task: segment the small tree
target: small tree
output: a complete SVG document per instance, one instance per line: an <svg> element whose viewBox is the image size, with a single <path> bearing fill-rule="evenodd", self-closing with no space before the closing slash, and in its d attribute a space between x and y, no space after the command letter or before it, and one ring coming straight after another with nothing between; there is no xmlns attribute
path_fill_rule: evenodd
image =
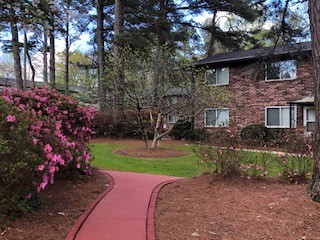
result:
<svg viewBox="0 0 320 240"><path fill-rule="evenodd" d="M124 109L129 109L135 112L137 116L137 124L139 124L142 136L145 142L145 146L148 147L147 139L148 141L146 128L148 124L152 124L154 131L154 135L151 148L158 147L162 138L170 133L172 129L162 131L161 121L163 117L169 114L174 114L180 121L186 121L202 112L205 106L219 106L225 98L225 91L221 88L216 88L204 86L203 75L203 70L199 69L195 69L191 62L181 58L164 48L160 57L151 49L149 53L145 52L135 51L129 48L123 49L124 57L124 72L125 80L123 84L119 86L124 94ZM150 120L147 122L142 120L146 110L150 112ZM153 81L160 69L162 75L159 81ZM156 117L153 116L156 112Z"/></svg>

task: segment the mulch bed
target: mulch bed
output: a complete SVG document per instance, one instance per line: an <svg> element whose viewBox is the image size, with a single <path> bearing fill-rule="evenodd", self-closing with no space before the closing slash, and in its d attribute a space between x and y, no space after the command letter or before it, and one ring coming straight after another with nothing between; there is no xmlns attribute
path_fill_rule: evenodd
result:
<svg viewBox="0 0 320 240"><path fill-rule="evenodd" d="M26 213L24 216L13 219L9 219L9 225L7 229L1 232L0 239L11 240L41 239L42 240L60 240L64 239L82 213L86 210L87 206L97 198L107 187L107 182L105 176L98 172L94 172L94 175L89 178L79 179L81 178L57 178L54 184L49 186L40 194L42 202L41 208L33 212Z"/></svg>
<svg viewBox="0 0 320 240"><path fill-rule="evenodd" d="M320 204L310 200L307 195L307 185L289 185L272 178L268 178L264 180L254 180L242 179L230 180L222 179L214 175L204 175L193 179L187 179L168 185L161 190L157 203L156 212L156 235L158 240L180 240L191 239L208 240L219 239L231 240L248 239L252 240L269 239L285 240L298 239L320 240Z"/></svg>

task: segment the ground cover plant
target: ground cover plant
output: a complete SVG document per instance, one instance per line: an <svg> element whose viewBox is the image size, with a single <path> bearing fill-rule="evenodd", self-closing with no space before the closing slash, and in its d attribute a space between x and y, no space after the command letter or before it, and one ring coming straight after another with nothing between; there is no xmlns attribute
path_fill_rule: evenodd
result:
<svg viewBox="0 0 320 240"><path fill-rule="evenodd" d="M80 172L84 174L90 174L90 150L85 143L91 139L91 122L94 116L94 109L81 106L74 100L53 90L47 88L22 91L15 89L5 89L0 92L0 158L0 184L2 187L0 194L1 204L1 216L9 214L18 214L33 207L39 205L40 201L37 194L44 189L49 184L54 182L55 174L60 171L66 172Z"/></svg>

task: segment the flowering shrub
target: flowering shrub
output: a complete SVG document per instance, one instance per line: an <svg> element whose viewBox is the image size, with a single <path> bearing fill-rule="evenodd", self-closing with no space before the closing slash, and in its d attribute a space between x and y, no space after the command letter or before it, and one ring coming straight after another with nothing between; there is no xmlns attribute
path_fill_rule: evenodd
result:
<svg viewBox="0 0 320 240"><path fill-rule="evenodd" d="M225 177L230 177L241 176L259 178L266 176L269 167L277 165L280 168L272 170L277 170L280 174L291 182L302 182L306 180L310 174L313 162L312 158L313 154L313 144L311 139L304 136L299 129L293 130L283 130L279 133L277 141L277 146L281 145L283 148L283 153L275 154L268 153L268 147L266 144L254 152L245 150L240 147L244 146L236 129L227 128L217 130L211 138L213 141L211 144L199 145L194 148L194 151L199 158L198 163L205 166L209 172L214 172L219 173Z"/></svg>
<svg viewBox="0 0 320 240"><path fill-rule="evenodd" d="M220 173L222 176L227 178L241 176L242 167L241 169L243 156L245 152L241 151L242 150L236 148L239 142L239 135L236 129L225 128L222 133L221 129L217 134L213 136L214 143L219 140L220 145L224 148L220 148L210 145L199 145L196 147L194 149L195 154L200 157L198 163L206 166L209 172L213 172Z"/></svg>
<svg viewBox="0 0 320 240"><path fill-rule="evenodd" d="M75 101L69 97L47 88L30 90L25 92L15 89L3 89L0 93L1 104L0 105L0 148L1 168L0 172L1 178L1 186L4 186L4 190L0 193L6 200L7 210L28 199L32 199L36 197L36 193L44 189L49 183L53 184L55 174L60 170L69 171L75 169L86 174L90 174L90 152L85 143L90 140L92 131L91 124L95 114L94 109L81 106Z"/></svg>
<svg viewBox="0 0 320 240"><path fill-rule="evenodd" d="M284 132L279 139L282 143L286 153L279 153L277 156L277 162L283 171L281 175L293 183L296 182L302 182L306 181L309 175L312 168L314 151L313 144L313 140L304 136L299 129L293 130Z"/></svg>

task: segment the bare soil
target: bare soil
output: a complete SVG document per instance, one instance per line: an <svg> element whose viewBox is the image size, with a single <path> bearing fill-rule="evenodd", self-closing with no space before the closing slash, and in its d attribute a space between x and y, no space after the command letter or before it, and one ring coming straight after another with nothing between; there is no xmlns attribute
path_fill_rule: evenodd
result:
<svg viewBox="0 0 320 240"><path fill-rule="evenodd" d="M9 223L8 227L0 233L0 240L25 240L29 239L50 240L60 240L64 239L82 213L86 210L87 206L97 198L107 187L107 182L105 176L98 172L96 172L89 178L57 178L54 184L47 187L40 195L42 203L40 209L27 213L22 216L8 219Z"/></svg>
<svg viewBox="0 0 320 240"><path fill-rule="evenodd" d="M307 239L314 240L320 239L320 204L311 201L307 195L307 185L289 185L281 182L277 179L253 180L244 179L230 180L222 179L217 176L208 174L192 179L187 179L168 185L162 189L159 195L155 214L156 218L155 224L157 240L183 240L188 239L211 240L237 240L241 239L260 240L274 239L281 240Z"/></svg>

